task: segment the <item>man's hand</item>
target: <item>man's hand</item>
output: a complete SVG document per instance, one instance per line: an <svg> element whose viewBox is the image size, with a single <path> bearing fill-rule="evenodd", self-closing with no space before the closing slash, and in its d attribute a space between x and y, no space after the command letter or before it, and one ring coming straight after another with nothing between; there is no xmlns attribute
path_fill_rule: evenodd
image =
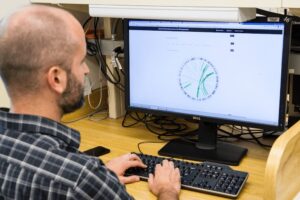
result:
<svg viewBox="0 0 300 200"><path fill-rule="evenodd" d="M127 169L133 167L140 167L145 168L147 167L136 154L131 154L129 153L113 159L106 164L106 167L116 173L121 183L124 184L136 182L140 180L138 176L131 176L125 177L124 174Z"/></svg>
<svg viewBox="0 0 300 200"><path fill-rule="evenodd" d="M149 176L148 182L150 190L159 200L163 200L167 199L170 200L179 199L179 195L181 187L181 182L179 169L178 168L174 168L174 163L170 161L164 160L162 164L157 164L155 170L155 175L151 174Z"/></svg>

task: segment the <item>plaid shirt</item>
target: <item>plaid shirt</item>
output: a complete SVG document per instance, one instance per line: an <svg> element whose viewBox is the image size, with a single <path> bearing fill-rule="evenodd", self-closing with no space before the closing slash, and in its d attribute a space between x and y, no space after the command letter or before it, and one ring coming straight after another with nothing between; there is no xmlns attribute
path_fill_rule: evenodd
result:
<svg viewBox="0 0 300 200"><path fill-rule="evenodd" d="M65 199L107 199L111 200L116 199L133 199L126 191L124 186L118 180L117 176L105 167L103 163L97 158L81 154L78 150L80 142L80 135L77 131L51 120L37 116L16 114L0 111L0 199Z"/></svg>

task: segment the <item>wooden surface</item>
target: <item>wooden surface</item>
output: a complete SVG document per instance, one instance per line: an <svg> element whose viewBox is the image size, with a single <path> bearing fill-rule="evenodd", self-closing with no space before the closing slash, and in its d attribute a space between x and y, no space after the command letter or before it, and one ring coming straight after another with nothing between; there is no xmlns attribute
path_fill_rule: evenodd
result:
<svg viewBox="0 0 300 200"><path fill-rule="evenodd" d="M142 124L129 128L123 128L121 124L121 119L116 120L112 119L106 119L98 122L94 122L86 119L73 123L67 125L78 130L81 132L81 144L80 149L83 151L99 145L104 146L110 149L112 152L100 158L105 162L117 156L130 152L138 152L137 143L145 141L159 141L156 136L147 130ZM231 168L249 172L249 178L238 199L245 199L254 200L263 199L264 183L264 172L269 151L255 144L249 143L237 143L248 148L248 153L239 166L235 166ZM126 186L129 193L137 199L155 199L155 197L149 192L147 182L141 181L140 182L131 184ZM180 199L186 199L190 200L195 199L210 200L227 199L213 195L190 191L183 189L181 193ZM165 144L162 143L150 143L141 145L142 153L157 155L158 150Z"/></svg>
<svg viewBox="0 0 300 200"><path fill-rule="evenodd" d="M270 152L267 163L265 174L265 186L264 195L265 199L275 200L288 199L294 199L300 191L300 172L299 168L300 164L300 121L299 121L276 140ZM298 195L298 200L300 197Z"/></svg>

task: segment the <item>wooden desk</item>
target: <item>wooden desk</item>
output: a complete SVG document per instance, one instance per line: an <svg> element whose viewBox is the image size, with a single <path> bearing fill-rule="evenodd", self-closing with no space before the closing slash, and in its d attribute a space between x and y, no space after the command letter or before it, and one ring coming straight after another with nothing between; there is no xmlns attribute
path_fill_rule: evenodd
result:
<svg viewBox="0 0 300 200"><path fill-rule="evenodd" d="M73 123L67 125L78 130L81 132L81 144L80 149L83 151L99 145L104 146L110 149L112 152L100 158L105 162L113 158L129 152L138 152L137 143L144 141L159 141L156 136L147 130L142 124L129 128L123 128L121 124L122 119L115 120L111 119L103 120L99 122L94 122L86 119ZM248 153L239 166L232 167L232 168L249 172L249 178L238 199L247 199L251 200L262 199L263 191L264 187L263 183L264 179L264 171L269 150L264 149L256 144L246 143L238 143L248 148ZM127 191L137 199L155 199L155 197L149 192L147 182L141 181L140 182L127 185ZM198 192L195 192L183 189L181 193L180 199L190 199L188 200L197 199L208 200L227 199L225 198ZM142 153L157 155L158 150L165 144L162 143L150 143L141 145Z"/></svg>

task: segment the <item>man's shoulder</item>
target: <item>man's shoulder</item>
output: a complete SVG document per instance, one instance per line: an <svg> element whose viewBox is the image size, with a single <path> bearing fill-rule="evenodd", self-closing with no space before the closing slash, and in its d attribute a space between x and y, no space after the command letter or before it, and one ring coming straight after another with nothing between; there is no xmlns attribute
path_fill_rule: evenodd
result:
<svg viewBox="0 0 300 200"><path fill-rule="evenodd" d="M107 178L117 184L116 180L111 179L113 176L97 158L89 157L82 154L66 152L58 149L56 150L52 150L45 154L43 159L41 160L34 155L35 151L31 152L33 156L29 156L21 162L19 162L15 159L3 159L2 154L0 157L0 175L0 182L5 183L3 186L5 191L15 192L11 189L18 188L24 190L25 194L33 192L37 194L42 193L46 194L55 193L58 195L66 196L70 194L78 197L78 195L82 197L92 195L98 191L102 187L109 187L103 184ZM91 194L89 194L91 188L87 191L85 191L86 187L90 187L90 184L97 185L97 190L93 189ZM99 174L105 174L105 176L99 176ZM31 186L40 186L33 188Z"/></svg>
<svg viewBox="0 0 300 200"><path fill-rule="evenodd" d="M85 171L96 169L105 171L106 169L101 161L95 157L91 157L79 152L78 149L68 146L63 142L61 142L50 136L44 135L25 133L18 132L14 130L7 135L2 135L2 145L0 146L1 162L6 162L27 172L27 173L31 172L45 178L55 180L62 181L68 184L73 184L78 180L80 175ZM15 133L19 137L14 137Z"/></svg>

